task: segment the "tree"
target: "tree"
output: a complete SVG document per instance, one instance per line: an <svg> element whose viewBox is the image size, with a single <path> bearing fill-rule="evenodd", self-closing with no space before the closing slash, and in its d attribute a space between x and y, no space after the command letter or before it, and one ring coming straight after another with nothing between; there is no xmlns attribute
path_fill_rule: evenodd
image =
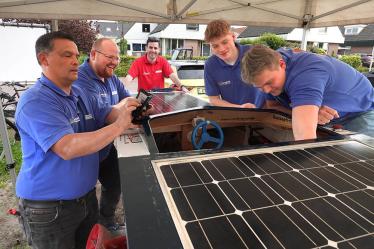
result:
<svg viewBox="0 0 374 249"><path fill-rule="evenodd" d="M271 33L265 33L260 36L260 37L253 39L244 39L239 42L242 44L248 44L257 45L262 44L260 45L265 45L275 50L286 45L286 40L280 37L275 34Z"/></svg>
<svg viewBox="0 0 374 249"><path fill-rule="evenodd" d="M58 29L71 35L75 40L78 47L79 51L85 53L89 53L93 43L95 41L97 32L93 21L79 20L58 20ZM51 25L51 20L26 19L3 19L3 22L22 23L30 23L47 24Z"/></svg>
<svg viewBox="0 0 374 249"><path fill-rule="evenodd" d="M126 55L127 53L127 40L122 37L118 43L117 44L120 49L120 54L122 55Z"/></svg>

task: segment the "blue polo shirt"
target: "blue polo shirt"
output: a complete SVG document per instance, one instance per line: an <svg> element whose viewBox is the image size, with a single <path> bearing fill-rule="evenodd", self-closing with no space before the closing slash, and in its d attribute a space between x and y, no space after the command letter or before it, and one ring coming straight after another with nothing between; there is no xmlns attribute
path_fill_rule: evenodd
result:
<svg viewBox="0 0 374 249"><path fill-rule="evenodd" d="M324 55L319 55L307 52L294 52L290 49L279 49L278 51L282 56L286 63L286 80L283 92L280 96L272 97L268 97L268 99L276 99L284 106L291 109L298 106L305 105L328 106L338 111L340 118L351 116L353 117L370 110L374 110L374 90L368 79L362 74L347 64L332 57Z"/></svg>
<svg viewBox="0 0 374 249"><path fill-rule="evenodd" d="M99 155L95 153L70 160L65 160L61 158L51 150L52 146L64 136L70 134L97 130L99 126L104 124L105 119L111 108L101 108L96 104L91 102L80 89L73 86L69 96L43 75L35 85L24 93L21 97L16 109L16 124L19 130L22 142L23 163L17 179L16 188L16 195L22 198L33 200L67 200L77 198L82 196L94 188L98 177Z"/></svg>
<svg viewBox="0 0 374 249"><path fill-rule="evenodd" d="M236 46L239 50L239 55L234 65L227 64L216 55L212 55L205 63L204 74L205 88L207 96L216 96L220 95L222 99L234 104L254 103L259 109L263 105L266 95L254 87L247 84L242 81L240 64L244 54L251 46L236 44Z"/></svg>
<svg viewBox="0 0 374 249"><path fill-rule="evenodd" d="M130 94L123 84L116 75L105 79L104 82L98 77L91 67L89 63L89 58L79 67L78 76L78 80L74 82L74 85L77 86L83 90L87 96L95 101L98 101L100 106L105 107L111 106L117 104L123 99L130 96ZM105 159L109 153L112 144L110 144L104 148L100 152L100 160Z"/></svg>

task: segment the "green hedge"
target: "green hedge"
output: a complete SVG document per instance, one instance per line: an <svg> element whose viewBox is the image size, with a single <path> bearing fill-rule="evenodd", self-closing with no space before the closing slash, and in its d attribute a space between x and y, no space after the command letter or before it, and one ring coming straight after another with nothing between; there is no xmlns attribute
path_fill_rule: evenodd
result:
<svg viewBox="0 0 374 249"><path fill-rule="evenodd" d="M260 45L265 45L275 50L282 47L286 46L287 42L282 38L272 33L265 33L260 36L260 37L253 39L244 39L240 41L240 44L246 44L257 45L262 44Z"/></svg>
<svg viewBox="0 0 374 249"><path fill-rule="evenodd" d="M354 68L358 70L358 69L362 67L362 64L361 59L359 55L344 55L339 59L342 61L348 64Z"/></svg>
<svg viewBox="0 0 374 249"><path fill-rule="evenodd" d="M121 59L120 63L115 70L115 74L119 77L124 77L126 76L129 69L132 63L137 57L133 56L120 55Z"/></svg>

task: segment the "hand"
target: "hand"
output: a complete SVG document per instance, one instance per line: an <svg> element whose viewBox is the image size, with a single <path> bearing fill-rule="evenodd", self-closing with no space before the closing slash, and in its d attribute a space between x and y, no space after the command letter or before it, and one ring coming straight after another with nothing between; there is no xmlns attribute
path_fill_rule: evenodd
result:
<svg viewBox="0 0 374 249"><path fill-rule="evenodd" d="M242 108L256 108L256 106L254 104L250 103L245 103L239 106Z"/></svg>
<svg viewBox="0 0 374 249"><path fill-rule="evenodd" d="M134 127L133 126L132 122L133 116L132 118L132 113L139 105L140 107L140 102L136 99L132 97L128 97L128 98L123 99L118 106L119 110L117 118L114 123L115 124L121 129L121 133L123 133L126 129Z"/></svg>
<svg viewBox="0 0 374 249"><path fill-rule="evenodd" d="M335 118L339 118L339 116L338 112L334 109L331 108L327 106L321 106L318 113L318 124L323 125L328 124L331 120Z"/></svg>

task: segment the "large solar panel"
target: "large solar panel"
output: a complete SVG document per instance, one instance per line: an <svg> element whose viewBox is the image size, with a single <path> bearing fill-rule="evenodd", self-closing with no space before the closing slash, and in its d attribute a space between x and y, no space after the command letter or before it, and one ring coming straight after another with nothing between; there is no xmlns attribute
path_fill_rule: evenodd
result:
<svg viewBox="0 0 374 249"><path fill-rule="evenodd" d="M298 145L285 149L280 147L207 155L193 158L191 157L153 161L154 168L163 193L184 248L321 248L374 248L374 150L370 147L354 141L345 142Z"/></svg>
<svg viewBox="0 0 374 249"><path fill-rule="evenodd" d="M152 93L153 97L150 103L151 103L154 108L154 114L160 114L167 113L184 110L192 108L205 106L209 105L209 103L197 98L190 95L178 92L168 92L166 93Z"/></svg>

